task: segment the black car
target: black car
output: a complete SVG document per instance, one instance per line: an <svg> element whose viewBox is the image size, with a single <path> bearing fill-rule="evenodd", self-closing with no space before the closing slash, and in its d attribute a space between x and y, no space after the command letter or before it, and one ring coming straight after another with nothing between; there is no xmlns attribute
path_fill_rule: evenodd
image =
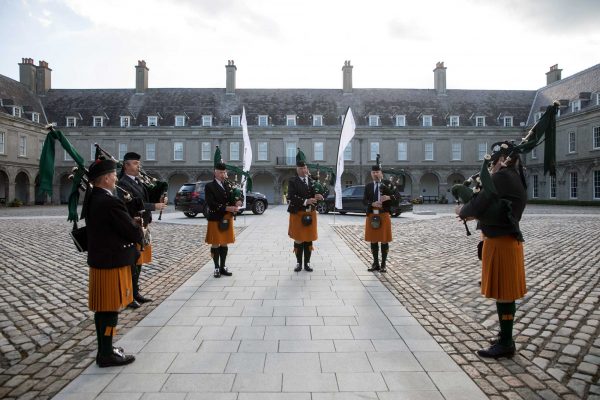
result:
<svg viewBox="0 0 600 400"><path fill-rule="evenodd" d="M346 214L347 212L360 213L366 213L366 206L362 204L365 187L364 185L357 185L348 187L342 190L342 203L343 209L337 211L341 214ZM395 217L399 216L403 212L409 212L413 210L413 205L408 198L402 198L399 205L391 207L391 215ZM317 207L317 211L322 214L335 211L335 194L331 194L322 202L318 203Z"/></svg>
<svg viewBox="0 0 600 400"><path fill-rule="evenodd" d="M199 181L201 182L183 184L177 193L174 202L176 210L181 211L188 217L192 218L201 213L206 217L207 213L206 206L204 188L209 181ZM238 214L242 214L246 210L250 210L255 214L259 215L264 213L268 206L268 202L266 196L257 192L246 192L246 209L240 209Z"/></svg>

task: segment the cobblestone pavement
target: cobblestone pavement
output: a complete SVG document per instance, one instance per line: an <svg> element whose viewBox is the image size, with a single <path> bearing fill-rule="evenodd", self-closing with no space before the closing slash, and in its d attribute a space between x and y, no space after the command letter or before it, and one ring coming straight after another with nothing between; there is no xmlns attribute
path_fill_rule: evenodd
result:
<svg viewBox="0 0 600 400"><path fill-rule="evenodd" d="M394 223L394 241L390 248L390 273L381 275L381 279L417 319L492 399L536 399L579 398L600 399L599 373L600 357L599 261L600 215L547 216L530 214L524 216L522 223L525 239L528 294L517 305L515 332L519 354L511 360L484 361L475 355L474 351L488 344L487 340L499 331L494 301L481 297L478 284L480 268L476 255L477 233L467 238L463 226L449 216L419 221L405 219L403 224ZM371 262L370 248L363 240L363 225L337 226L337 231L364 260L366 265Z"/></svg>

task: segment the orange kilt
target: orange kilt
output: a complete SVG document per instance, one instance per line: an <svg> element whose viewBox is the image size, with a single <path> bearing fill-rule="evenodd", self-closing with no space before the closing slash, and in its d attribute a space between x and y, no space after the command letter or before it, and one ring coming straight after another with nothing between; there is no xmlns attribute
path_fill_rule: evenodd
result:
<svg viewBox="0 0 600 400"><path fill-rule="evenodd" d="M378 214L380 217L381 223L379 228L375 229L371 226L371 217L376 214L367 214L365 221L365 241L373 243L380 242L384 243L388 243L392 241L392 237L391 220L390 214L386 212L381 212Z"/></svg>
<svg viewBox="0 0 600 400"><path fill-rule="evenodd" d="M289 237L298 242L306 242L315 241L318 239L317 226L317 214L315 210L309 212L303 211L299 211L296 213L289 213L289 224L288 233ZM307 214L312 216L312 222L310 225L306 226L302 224L302 217Z"/></svg>
<svg viewBox="0 0 600 400"><path fill-rule="evenodd" d="M89 269L88 304L90 310L97 312L115 312L125 307L133 301L133 294L131 270L129 265L108 269L102 269L91 267Z"/></svg>
<svg viewBox="0 0 600 400"><path fill-rule="evenodd" d="M144 250L140 252L140 256L138 258L136 262L136 265L140 265L152 262L152 246L153 245L149 244L144 246ZM135 244L138 251L142 248L139 244Z"/></svg>
<svg viewBox="0 0 600 400"><path fill-rule="evenodd" d="M227 230L223 231L219 230L219 221L208 221L207 232L206 231L205 243L213 245L220 245L227 244L235 242L235 236L233 226L233 214L229 212L226 212L224 218L229 220L229 226Z"/></svg>
<svg viewBox="0 0 600 400"><path fill-rule="evenodd" d="M481 292L485 297L500 300L512 301L522 298L527 292L525 280L524 255L523 242L519 242L514 236L509 235L493 238L486 237L484 241L482 255L482 267Z"/></svg>

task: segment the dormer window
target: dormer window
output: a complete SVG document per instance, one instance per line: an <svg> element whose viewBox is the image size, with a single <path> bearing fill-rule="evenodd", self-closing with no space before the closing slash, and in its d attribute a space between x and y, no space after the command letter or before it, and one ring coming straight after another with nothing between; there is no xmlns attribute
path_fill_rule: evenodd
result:
<svg viewBox="0 0 600 400"><path fill-rule="evenodd" d="M506 127L512 127L513 125L513 117L511 116L505 116L503 119L503 126Z"/></svg>
<svg viewBox="0 0 600 400"><path fill-rule="evenodd" d="M395 126L400 127L406 126L406 116L404 115L396 115L395 118Z"/></svg>
<svg viewBox="0 0 600 400"><path fill-rule="evenodd" d="M432 115L423 115L423 127L431 127L432 125Z"/></svg>
<svg viewBox="0 0 600 400"><path fill-rule="evenodd" d="M240 115L231 115L230 118L230 123L232 127L240 127L241 123L241 119Z"/></svg>
<svg viewBox="0 0 600 400"><path fill-rule="evenodd" d="M66 127L76 127L76 117L66 117Z"/></svg>
<svg viewBox="0 0 600 400"><path fill-rule="evenodd" d="M93 127L103 127L103 123L104 117L100 116L94 116L93 119Z"/></svg>
<svg viewBox="0 0 600 400"><path fill-rule="evenodd" d="M458 127L459 125L459 116L453 115L454 116L450 116L449 122L449 126L454 127Z"/></svg>
<svg viewBox="0 0 600 400"><path fill-rule="evenodd" d="M259 115L258 118L258 126L262 126L264 127L268 126L268 115Z"/></svg>
<svg viewBox="0 0 600 400"><path fill-rule="evenodd" d="M286 126L296 126L296 115L287 115L286 118Z"/></svg>
<svg viewBox="0 0 600 400"><path fill-rule="evenodd" d="M208 127L212 126L212 115L203 115L202 118L202 126L204 127Z"/></svg>
<svg viewBox="0 0 600 400"><path fill-rule="evenodd" d="M369 126L375 127L373 126L379 126L379 116L377 115L369 115Z"/></svg>
<svg viewBox="0 0 600 400"><path fill-rule="evenodd" d="M38 123L41 121L39 119L40 115L40 114L36 112L33 112L31 116L33 122Z"/></svg>
<svg viewBox="0 0 600 400"><path fill-rule="evenodd" d="M120 126L124 128L127 128L131 126L131 117L129 116L121 116L120 119Z"/></svg>
<svg viewBox="0 0 600 400"><path fill-rule="evenodd" d="M323 116L321 115L313 115L313 126L323 126Z"/></svg>
<svg viewBox="0 0 600 400"><path fill-rule="evenodd" d="M598 93L596 93L596 100L595 104L598 105L600 105L600 92Z"/></svg>
<svg viewBox="0 0 600 400"><path fill-rule="evenodd" d="M13 116L18 117L20 118L22 115L22 111L21 107L15 106L13 108Z"/></svg>
<svg viewBox="0 0 600 400"><path fill-rule="evenodd" d="M581 110L581 100L575 100L571 102L571 112L576 112Z"/></svg>
<svg viewBox="0 0 600 400"><path fill-rule="evenodd" d="M485 121L485 116L476 116L476 127L484 127L486 126Z"/></svg>
<svg viewBox="0 0 600 400"><path fill-rule="evenodd" d="M181 127L185 126L185 116L183 115L176 115L175 118L175 126L177 127Z"/></svg>
<svg viewBox="0 0 600 400"><path fill-rule="evenodd" d="M148 116L148 118L147 123L149 127L152 126L156 127L157 125L158 127L158 116Z"/></svg>

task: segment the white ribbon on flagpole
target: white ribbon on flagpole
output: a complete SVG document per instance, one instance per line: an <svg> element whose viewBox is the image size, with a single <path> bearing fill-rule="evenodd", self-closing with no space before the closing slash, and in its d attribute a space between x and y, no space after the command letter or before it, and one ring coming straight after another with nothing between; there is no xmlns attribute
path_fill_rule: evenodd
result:
<svg viewBox="0 0 600 400"><path fill-rule="evenodd" d="M246 120L245 106L243 109L241 120L241 124L243 136L244 145L243 156L243 164L242 168L244 172L248 172L249 173L252 162L253 157L251 144L248 131L247 118ZM243 191L244 200L242 208L246 208L246 192L247 180L244 180Z"/></svg>
<svg viewBox="0 0 600 400"><path fill-rule="evenodd" d="M335 207L338 209L342 209L342 175L344 171L344 153L345 149L355 135L356 124L350 107L348 109L344 118L343 124L340 136L339 148L338 149L337 167L335 187Z"/></svg>

